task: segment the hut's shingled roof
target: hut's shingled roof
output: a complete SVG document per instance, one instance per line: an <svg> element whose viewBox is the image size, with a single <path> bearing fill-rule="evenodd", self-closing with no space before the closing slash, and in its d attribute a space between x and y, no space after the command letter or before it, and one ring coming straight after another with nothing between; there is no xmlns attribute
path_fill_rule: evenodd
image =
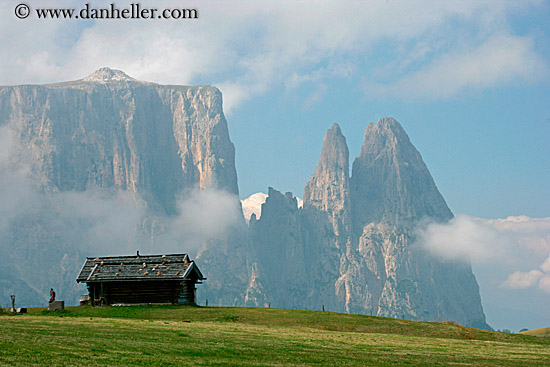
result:
<svg viewBox="0 0 550 367"><path fill-rule="evenodd" d="M120 281L145 281L168 280L183 280L188 279L194 273L199 280L205 280L194 261L189 260L188 254L168 254L166 255L145 255L98 257L88 257L85 262L77 278L77 282L97 282Z"/></svg>

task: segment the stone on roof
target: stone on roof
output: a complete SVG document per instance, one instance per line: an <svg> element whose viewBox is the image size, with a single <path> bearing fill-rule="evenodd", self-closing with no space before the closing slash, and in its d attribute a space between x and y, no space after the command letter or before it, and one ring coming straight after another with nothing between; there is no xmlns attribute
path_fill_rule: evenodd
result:
<svg viewBox="0 0 550 367"><path fill-rule="evenodd" d="M206 280L194 262L190 260L188 254L145 255L140 255L131 256L88 257L85 262L77 278L77 282L86 282L138 281L185 280L192 278L199 280Z"/></svg>

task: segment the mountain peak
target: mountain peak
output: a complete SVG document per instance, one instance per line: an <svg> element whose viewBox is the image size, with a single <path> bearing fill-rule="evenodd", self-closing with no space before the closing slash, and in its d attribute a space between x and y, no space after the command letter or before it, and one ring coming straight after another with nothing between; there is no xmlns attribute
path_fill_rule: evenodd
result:
<svg viewBox="0 0 550 367"><path fill-rule="evenodd" d="M105 83L115 81L136 81L136 79L132 78L122 71L120 70L112 69L108 67L104 67L97 70L93 73L83 79L83 81L90 82L94 82Z"/></svg>
<svg viewBox="0 0 550 367"><path fill-rule="evenodd" d="M376 124L371 123L367 126L360 155L354 160L350 184L356 228L362 228L366 223L384 221L392 223L398 223L406 221L415 221L428 217L439 220L447 220L452 218L452 214L438 190L420 154L413 145L405 131L397 121L390 117L385 117Z"/></svg>
<svg viewBox="0 0 550 367"><path fill-rule="evenodd" d="M362 156L369 153L369 150L375 149L380 150L391 147L395 147L399 145L403 146L407 146L411 145L409 138L400 123L391 117L385 117L378 120L377 124L369 123L365 131L364 142L359 156ZM376 139L382 146L380 147L373 147L371 144L375 135Z"/></svg>
<svg viewBox="0 0 550 367"><path fill-rule="evenodd" d="M334 123L331 128L331 129L328 130L327 133L328 134L339 136L343 136L342 132L338 123Z"/></svg>
<svg viewBox="0 0 550 367"><path fill-rule="evenodd" d="M318 175L323 171L330 171L340 173L337 171L347 171L349 164L349 153L345 137L344 137L338 124L334 123L331 128L326 131L323 142L320 159L314 175Z"/></svg>
<svg viewBox="0 0 550 367"><path fill-rule="evenodd" d="M401 138L406 138L408 141L408 136L405 131L401 124L398 121L391 117L385 117L381 119L380 118L377 124L380 130L387 131L385 132L390 133Z"/></svg>
<svg viewBox="0 0 550 367"><path fill-rule="evenodd" d="M347 212L349 204L349 152L345 138L342 133L339 126L335 123L331 128L326 131L318 165L304 189L304 197L305 207L313 206L324 211L329 211L335 213Z"/></svg>
<svg viewBox="0 0 550 367"><path fill-rule="evenodd" d="M379 120L377 123L378 125L388 127L396 127L402 129L402 127L400 123L398 121L391 117L387 116L380 119Z"/></svg>

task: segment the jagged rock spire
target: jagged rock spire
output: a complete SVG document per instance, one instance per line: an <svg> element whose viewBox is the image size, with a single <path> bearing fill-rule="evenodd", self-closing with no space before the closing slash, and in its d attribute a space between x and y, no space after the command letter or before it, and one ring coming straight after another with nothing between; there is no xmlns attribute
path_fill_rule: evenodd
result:
<svg viewBox="0 0 550 367"><path fill-rule="evenodd" d="M367 126L360 155L354 160L350 185L355 228L362 228L365 224L382 221L394 224L412 222L428 217L438 220L448 220L453 216L436 186L420 154L412 144L407 135L399 123L391 117L385 117L376 124L371 123Z"/></svg>
<svg viewBox="0 0 550 367"><path fill-rule="evenodd" d="M304 189L304 209L314 208L328 213L332 223L333 229L337 235L342 234L349 231L350 222L349 217L351 209L349 195L349 152L346 141L338 124L334 123L331 129L327 130L325 134L320 158L316 168L310 179ZM341 238L342 242L346 242L344 238Z"/></svg>
<svg viewBox="0 0 550 367"><path fill-rule="evenodd" d="M349 152L346 141L338 124L334 123L331 129L327 130L324 137L322 150L319 161L316 168L304 190L304 207L315 207L324 211L340 211L349 205Z"/></svg>

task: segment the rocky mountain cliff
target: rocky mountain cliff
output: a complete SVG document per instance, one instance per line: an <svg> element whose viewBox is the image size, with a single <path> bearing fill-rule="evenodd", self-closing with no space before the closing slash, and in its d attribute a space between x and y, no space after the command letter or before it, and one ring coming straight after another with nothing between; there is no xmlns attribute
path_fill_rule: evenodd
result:
<svg viewBox="0 0 550 367"><path fill-rule="evenodd" d="M250 221L251 244L259 254L257 267L262 270L266 280L276 281L265 288L265 298L279 307L302 307L320 309L323 305L335 311L361 313L418 320L453 320L466 325L487 328L476 281L469 264L442 261L425 252L416 242L416 227L427 221L445 222L453 217L421 157L398 122L391 118L383 118L376 124L368 124L360 155L355 159L351 177L349 177L349 154L345 139L336 123L325 135L319 163L305 187L303 209L298 209L291 193L283 195L270 188L260 219Z"/></svg>
<svg viewBox="0 0 550 367"><path fill-rule="evenodd" d="M350 231L350 210L351 206L350 201L349 178L349 152L346 141L338 125L334 124L326 133L324 139L320 158L317 166L313 174L310 179L306 184L304 190L304 209L314 208L319 211L328 213L336 236L345 243Z"/></svg>
<svg viewBox="0 0 550 367"><path fill-rule="evenodd" d="M343 274L344 283L359 284L366 281L370 288L369 297L358 303L364 293L355 291L353 286L348 287L347 296L351 301L345 305L348 310L372 309L378 315L426 320L451 319L467 325L485 327L485 317L482 310L478 286L470 266L465 264L438 260L416 246L415 227L424 221L446 222L453 217L421 157L398 122L391 118L383 118L376 124L368 124L360 155L355 159L350 180L354 239L355 246L344 256L350 265Z"/></svg>
<svg viewBox="0 0 550 367"><path fill-rule="evenodd" d="M175 195L184 188L206 188L215 187L238 195L234 147L229 138L227 125L222 109L222 95L216 88L208 86L191 87L158 85L138 81L119 71L104 68L81 80L49 85L29 85L0 88L0 125L10 125L19 140L18 146L31 152L33 169L39 176L41 185L48 190L81 191L91 186L110 187L139 193L150 206L158 206L169 213L173 208Z"/></svg>
<svg viewBox="0 0 550 367"><path fill-rule="evenodd" d="M377 124L370 123L366 128L363 145L360 154L354 161L350 183L351 189L351 200L353 204L353 215L356 229L360 229L369 223L382 221L394 224L404 224L413 223L425 217L437 220L446 221L452 218L452 214L438 190L420 154L411 143L407 135L399 123L390 117L381 119Z"/></svg>

